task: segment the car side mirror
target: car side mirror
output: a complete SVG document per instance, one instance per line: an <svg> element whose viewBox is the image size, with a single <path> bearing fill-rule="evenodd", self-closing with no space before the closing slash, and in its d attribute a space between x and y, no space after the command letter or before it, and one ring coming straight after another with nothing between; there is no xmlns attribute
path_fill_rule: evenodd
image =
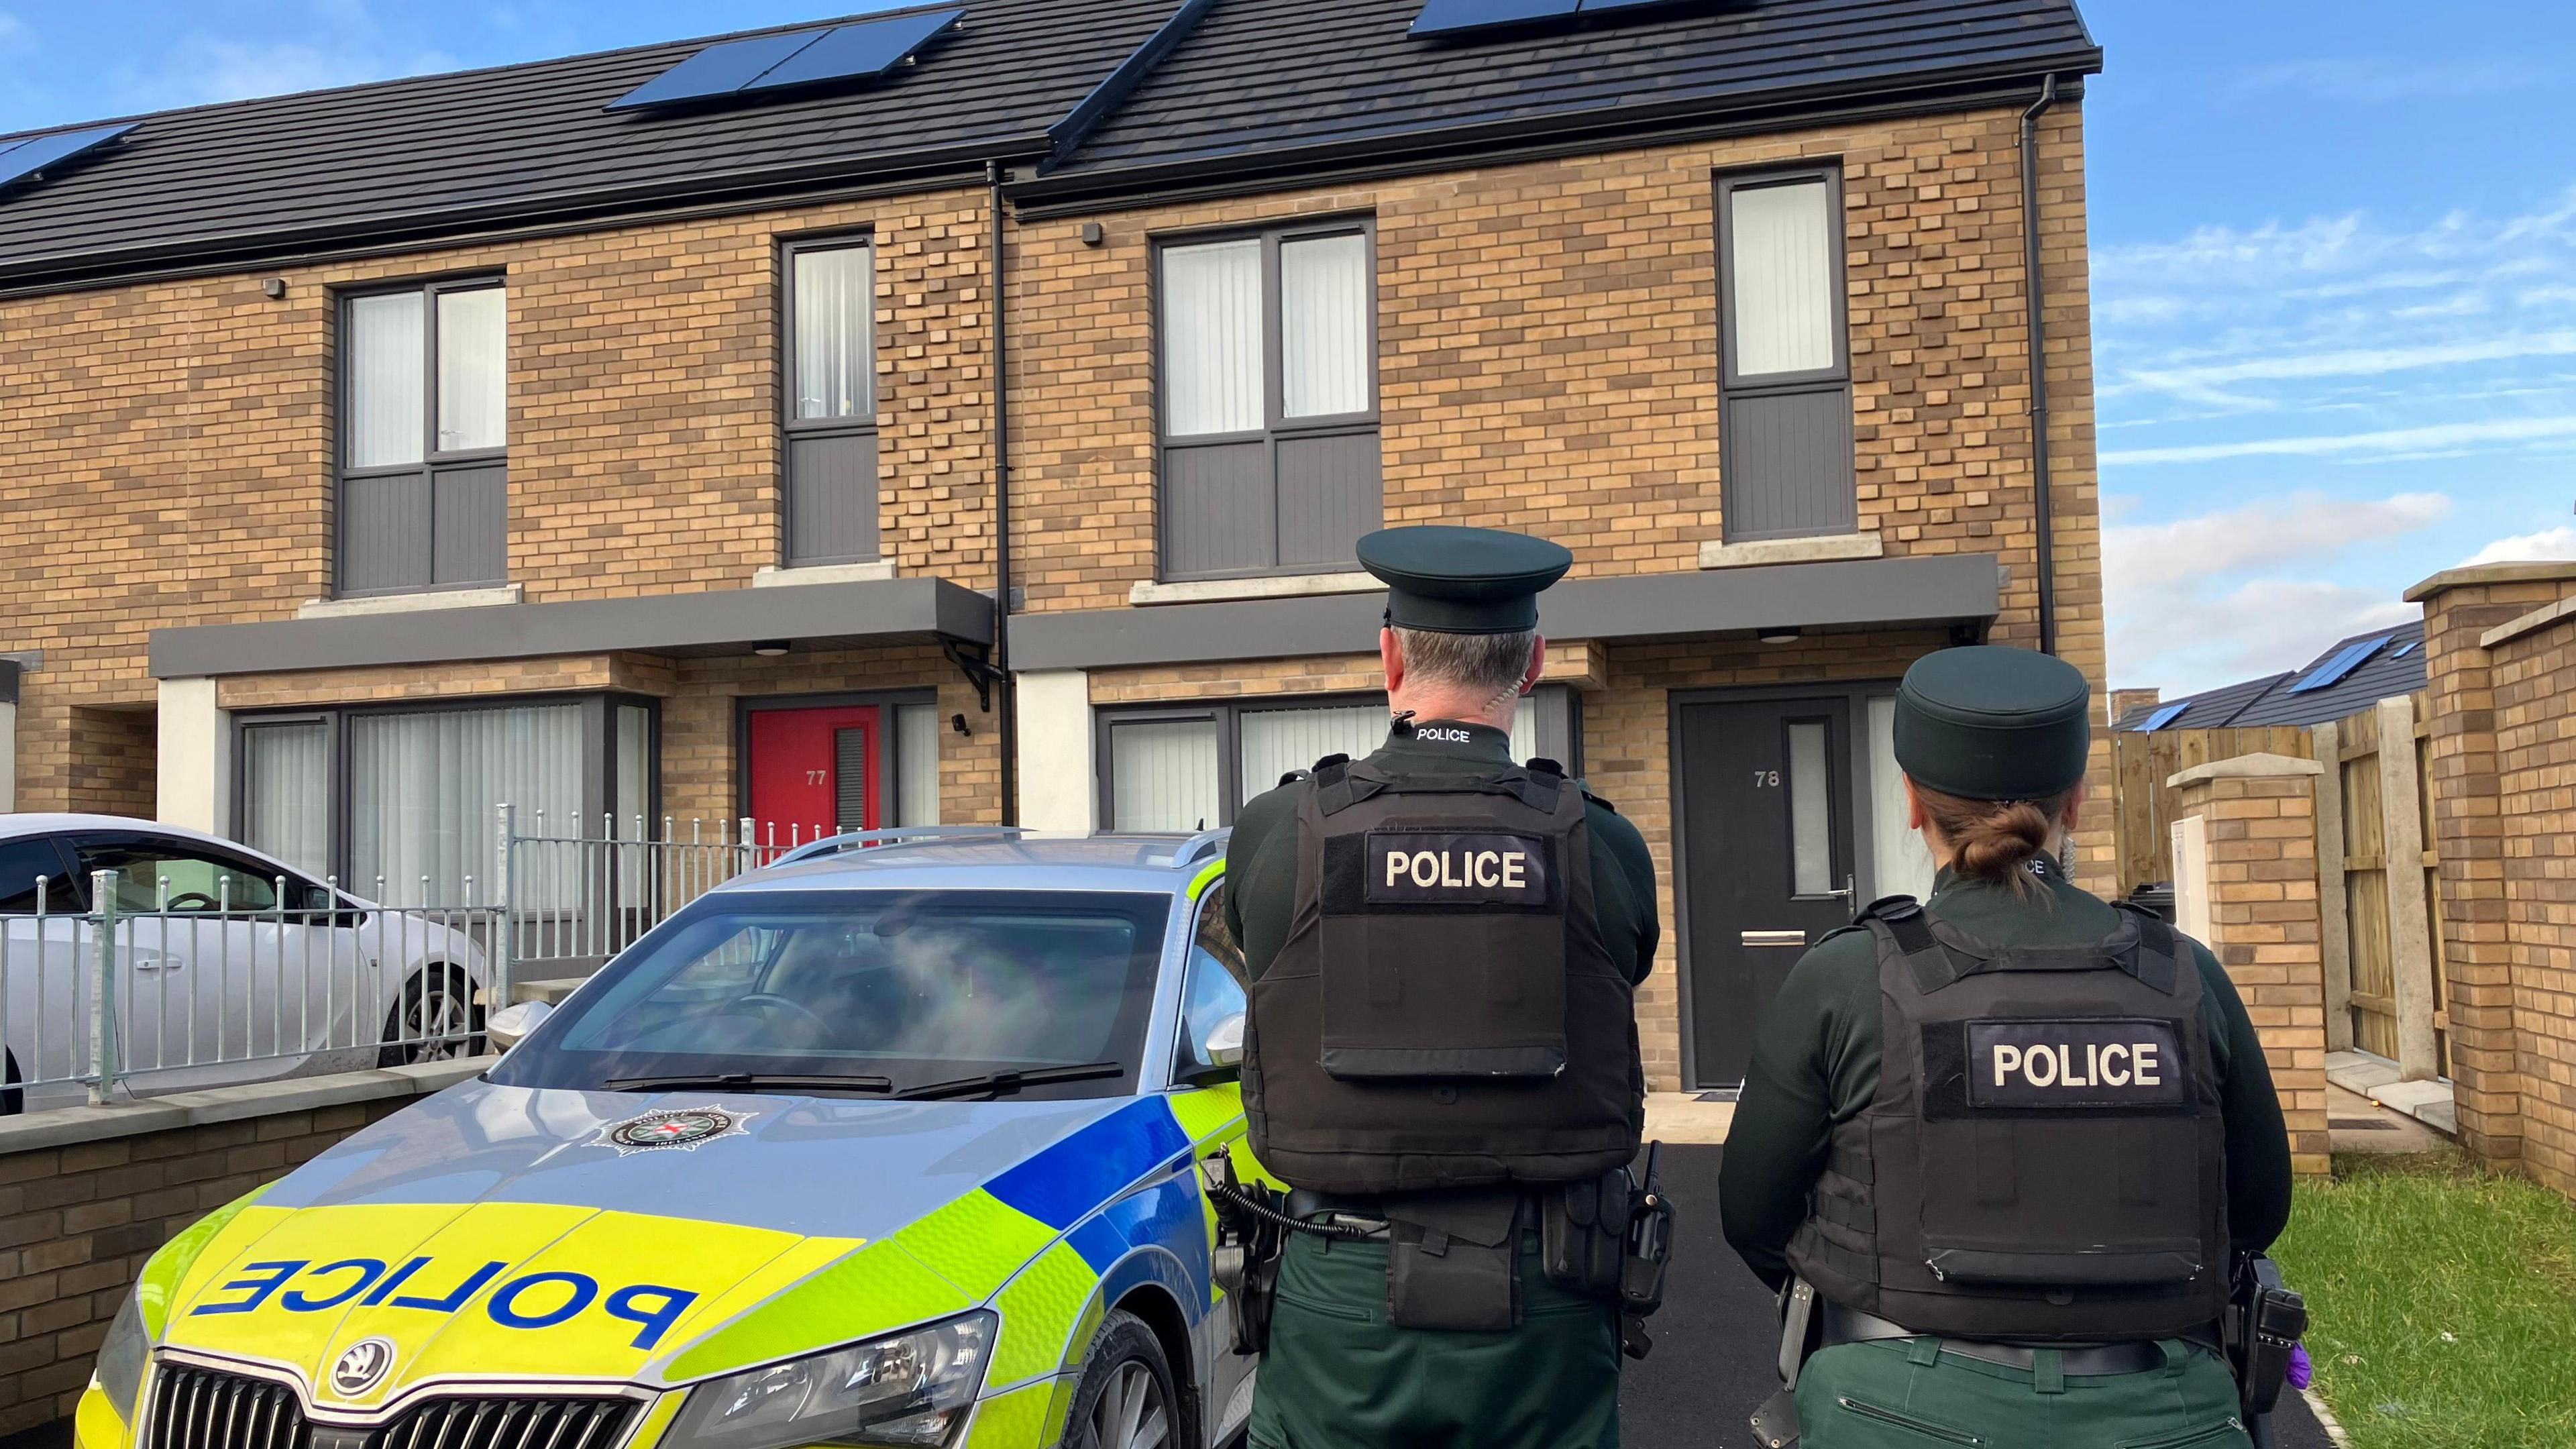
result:
<svg viewBox="0 0 2576 1449"><path fill-rule="evenodd" d="M1239 1068L1243 1059L1246 1018L1243 1013L1233 1013L1221 1019L1211 1027L1199 1043L1198 1054L1201 1061L1212 1067L1225 1068Z"/></svg>
<svg viewBox="0 0 2576 1449"><path fill-rule="evenodd" d="M505 1051L513 1047L540 1027L554 1013L552 1004L542 1001L523 1001L503 1008L488 1017L485 1024L485 1034L491 1043Z"/></svg>

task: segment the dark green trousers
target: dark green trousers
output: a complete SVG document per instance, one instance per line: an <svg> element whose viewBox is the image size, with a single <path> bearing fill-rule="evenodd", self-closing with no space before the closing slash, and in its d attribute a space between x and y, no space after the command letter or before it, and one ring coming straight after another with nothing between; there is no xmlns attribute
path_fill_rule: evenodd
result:
<svg viewBox="0 0 2576 1449"><path fill-rule="evenodd" d="M1256 1449L1617 1449L1620 1354L1614 1309L1601 1301L1574 1296L1546 1281L1532 1235L1526 1235L1521 1260L1523 1321L1515 1331L1488 1333L1402 1329L1387 1323L1386 1249L1377 1243L1332 1242L1296 1233L1284 1249L1268 1350L1261 1359L1249 1438Z"/></svg>
<svg viewBox="0 0 2576 1449"><path fill-rule="evenodd" d="M1938 1449L1945 1445L1981 1445L1988 1449L2250 1449L2231 1373L2213 1353L2178 1341L2165 1341L2166 1367L2123 1375L2069 1376L2055 1372L2045 1357L2028 1372L1940 1352L1933 1338L1844 1344L1819 1351L1802 1369L1795 1393L1805 1449Z"/></svg>

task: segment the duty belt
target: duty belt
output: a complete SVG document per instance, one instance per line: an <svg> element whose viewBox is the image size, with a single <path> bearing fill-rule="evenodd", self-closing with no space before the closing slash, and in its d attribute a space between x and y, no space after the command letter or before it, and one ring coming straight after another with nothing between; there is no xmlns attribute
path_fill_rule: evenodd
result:
<svg viewBox="0 0 2576 1449"><path fill-rule="evenodd" d="M1941 1352L2026 1372L2034 1371L2038 1354L2051 1351L2059 1355L2060 1372L2067 1375L2121 1375L2165 1367L2166 1357L2158 1342L2149 1340L2090 1344L2054 1344L2039 1346L1944 1338L1937 1339ZM1889 1320L1821 1298L1823 1345L1926 1337Z"/></svg>

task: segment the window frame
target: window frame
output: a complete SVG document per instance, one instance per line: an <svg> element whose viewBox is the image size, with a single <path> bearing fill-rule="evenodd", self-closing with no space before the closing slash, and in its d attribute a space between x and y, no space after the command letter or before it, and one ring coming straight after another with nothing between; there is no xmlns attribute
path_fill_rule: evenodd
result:
<svg viewBox="0 0 2576 1449"><path fill-rule="evenodd" d="M1170 457L1175 451L1262 444L1273 514L1278 506L1280 445L1283 441L1369 435L1382 438L1382 347L1377 224L1374 212L1346 214L1176 233L1152 237L1149 288L1158 579L1173 582L1301 576L1356 566L1356 559L1217 570L1180 570L1171 564L1167 519ZM1259 430L1172 435L1166 351L1167 256L1171 251L1257 239L1261 242L1263 423ZM1352 235L1362 237L1368 266L1366 335L1369 341L1367 406L1359 411L1288 418L1285 413L1284 300L1280 252L1284 244ZM1279 551L1274 527L1272 555Z"/></svg>
<svg viewBox="0 0 2576 1449"><path fill-rule="evenodd" d="M1241 715L1282 710L1388 706L1383 690L1238 697L1216 700L1108 707L1095 710L1093 750L1095 785L1094 817L1110 832L1128 829L1116 822L1114 729L1125 724L1211 721L1217 730L1219 809L1211 828L1232 827L1246 797L1243 789ZM1563 683L1543 682L1529 691L1533 702L1533 746L1544 750L1549 734L1559 735L1572 747L1565 752L1573 758L1560 760L1570 776L1582 774L1582 692Z"/></svg>
<svg viewBox="0 0 2576 1449"><path fill-rule="evenodd" d="M822 233L784 238L778 244L778 352L777 371L779 434L778 470L779 498L777 557L782 567L817 567L878 561L884 556L882 507L870 510L878 515L871 546L865 554L793 556L795 483L792 474L796 441L866 436L876 440L881 482L883 457L880 418L884 404L876 361L881 349L874 294L879 274L877 239L873 228L851 232ZM797 417L797 262L801 255L854 249L867 251L870 289L870 410L863 415L806 419Z"/></svg>
<svg viewBox="0 0 2576 1449"><path fill-rule="evenodd" d="M661 760L664 744L661 700L620 690L576 693L511 694L461 699L378 701L340 705L234 712L231 722L230 817L237 827L247 820L248 789L244 732L266 725L320 722L326 724L328 883L353 894L366 895L350 878L354 837L350 783L350 722L359 717L501 710L522 707L575 704L583 707L582 819L575 824L584 831L611 811L616 800L617 766L616 710L621 706L642 706L648 713L646 785L649 823L659 824L664 783ZM523 833L534 821L513 821Z"/></svg>
<svg viewBox="0 0 2576 1449"><path fill-rule="evenodd" d="M334 344L333 535L332 582L335 597L373 597L486 588L507 580L509 572L506 501L503 530L500 578L427 584L419 588L353 586L348 578L347 493L350 483L381 478L423 477L434 487L439 472L502 464L507 497L509 282L506 272L480 271L460 275L343 287L333 289ZM350 457L355 411L354 340L356 303L366 299L415 294L422 298L422 455L415 463L356 467ZM439 449L439 300L444 294L497 289L503 296L504 442L495 448L451 450Z"/></svg>
<svg viewBox="0 0 2576 1449"><path fill-rule="evenodd" d="M1848 219L1841 157L1718 173L1713 198L1720 359L1719 436L1720 516L1726 542L1752 542L1784 538L1848 536L1859 528L1856 450L1847 446L1839 466L1850 496L1837 501L1853 520L1849 526L1787 532L1775 528L1739 529L1739 520L1748 510L1740 508L1741 429L1733 425L1735 404L1775 399L1839 395L1846 443L1854 432L1847 242ZM1742 192L1821 181L1830 224L1826 227L1833 362L1827 367L1745 376L1738 365L1737 289L1733 283L1735 197Z"/></svg>

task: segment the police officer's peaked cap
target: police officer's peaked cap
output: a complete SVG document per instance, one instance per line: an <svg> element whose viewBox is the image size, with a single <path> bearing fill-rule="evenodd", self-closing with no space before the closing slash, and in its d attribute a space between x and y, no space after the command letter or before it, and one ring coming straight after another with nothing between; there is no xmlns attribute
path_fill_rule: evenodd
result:
<svg viewBox="0 0 2576 1449"><path fill-rule="evenodd" d="M1898 698L1894 724L1894 753L1905 774L1920 784L1958 797L1988 800L2038 800L2070 788L2084 777L2090 741L2091 688L2083 673L2061 659L2018 647L1976 646L1945 649L1920 658L1906 673Z"/></svg>
<svg viewBox="0 0 2576 1449"><path fill-rule="evenodd" d="M1396 627L1444 633L1501 634L1535 630L1538 595L1569 571L1574 556L1559 544L1522 534L1470 527L1423 525L1379 530L1360 539L1356 554L1363 567L1389 585L1387 621Z"/></svg>

